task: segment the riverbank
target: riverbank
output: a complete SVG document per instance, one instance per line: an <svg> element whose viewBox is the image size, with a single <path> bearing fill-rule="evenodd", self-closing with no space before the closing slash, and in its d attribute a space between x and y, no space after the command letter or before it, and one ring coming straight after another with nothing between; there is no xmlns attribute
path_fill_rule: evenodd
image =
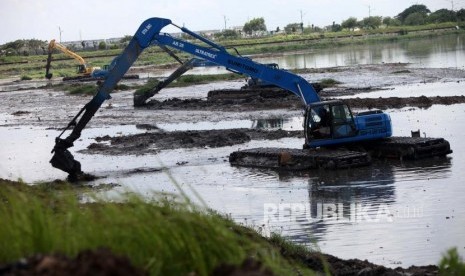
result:
<svg viewBox="0 0 465 276"><path fill-rule="evenodd" d="M71 185L61 181L31 185L25 183L0 179L0 220L9 222L0 229L0 274L13 275L35 274L44 276L53 271L69 275L84 275L91 272L113 273L125 271L134 275L186 275L190 273L197 275L312 275L316 273L329 273L333 275L429 275L436 275L440 272L451 272L444 269L451 266L448 257L444 258L441 267L434 265L393 269L356 259L345 260L294 244L275 234L267 238L260 235L260 226L254 229L240 225L225 217L191 204L189 199L167 194L154 194L154 200L145 201L135 195L121 195L117 203L99 199L92 187ZM82 203L82 198L92 198L93 203ZM464 265L459 262L454 268Z"/></svg>

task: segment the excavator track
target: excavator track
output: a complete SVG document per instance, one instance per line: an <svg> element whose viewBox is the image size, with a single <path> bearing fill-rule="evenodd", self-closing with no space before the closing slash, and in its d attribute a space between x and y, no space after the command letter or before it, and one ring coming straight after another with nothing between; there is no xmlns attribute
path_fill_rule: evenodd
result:
<svg viewBox="0 0 465 276"><path fill-rule="evenodd" d="M409 137L391 137L383 139L369 142L362 143L361 145L364 149L369 152L372 157L377 158L415 159L420 159L424 158L445 156L446 155L452 153L449 142L442 138Z"/></svg>
<svg viewBox="0 0 465 276"><path fill-rule="evenodd" d="M287 170L299 170L323 168L326 169L341 169L353 167L368 166L371 162L370 156L365 152L360 152L341 149L303 149L281 148L254 148L237 151L230 154L229 159L230 163L237 166L256 167L269 168Z"/></svg>
<svg viewBox="0 0 465 276"><path fill-rule="evenodd" d="M354 167L366 166L371 164L371 158L381 158L408 159L412 160L419 159L445 156L452 153L449 142L442 138L400 137L393 137L374 141L366 142L342 148L297 149L285 148L256 148L237 151L230 154L229 158L230 164L238 166L268 168L284 170L301 170L321 168L328 169L344 169Z"/></svg>

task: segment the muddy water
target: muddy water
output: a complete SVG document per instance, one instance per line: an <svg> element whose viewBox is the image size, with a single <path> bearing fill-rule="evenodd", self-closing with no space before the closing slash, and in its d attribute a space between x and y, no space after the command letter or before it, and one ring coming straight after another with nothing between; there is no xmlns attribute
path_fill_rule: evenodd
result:
<svg viewBox="0 0 465 276"><path fill-rule="evenodd" d="M141 133L147 131L134 125L144 123L166 130L249 128L298 130L302 128L301 111L275 110L242 112L135 110L131 107L132 91L114 94L113 99L105 104L72 150L77 160L81 161L84 171L101 176L94 184L107 183L122 184L111 193L131 189L148 196L155 192L185 193L200 204L204 204L222 213L230 214L236 221L262 229L263 233L278 232L298 242L343 258L358 258L389 266L401 266L435 264L446 249L456 245L461 254L465 256L465 211L463 207L465 168L464 118L465 104L446 106L433 106L427 109L409 108L390 110L396 136L409 136L411 130L420 129L421 135L443 137L450 141L454 153L448 158L417 162L379 161L369 167L335 172L311 171L294 174L258 169L231 167L228 161L229 153L242 148L263 147L301 147L304 140L297 138L262 141L253 140L247 143L228 147L165 150L155 154L120 156L91 155L78 152L95 142L94 137L107 135L114 136ZM46 128L65 125L88 98L63 96L60 92L36 90L0 93L0 178L17 179L33 182L65 178L66 174L50 167L49 161L57 130ZM462 82L419 83L417 78L410 77L412 83L380 92L384 98L387 92L396 97L403 93L423 95L463 95ZM205 97L207 91L215 85L164 90L158 97ZM365 79L352 78L352 85L375 85L369 81L368 72ZM385 84L382 74L374 72L376 85ZM378 96L375 91L363 97ZM396 74L395 82L404 78ZM230 86L241 84L231 81ZM457 79L464 81L461 74Z"/></svg>
<svg viewBox="0 0 465 276"><path fill-rule="evenodd" d="M302 139L288 138L275 141L253 141L238 146L209 149L180 149L162 152L155 155L133 156L110 156L75 154L76 158L82 162L84 170L101 176L95 183L118 183L123 186L118 190L132 189L148 196L153 190L180 194L180 189L200 204L204 203L211 208L230 215L239 222L262 228L264 233L278 232L312 248L317 247L326 252L344 258L358 258L389 266L404 266L436 263L442 253L449 247L458 246L460 253L465 254L465 236L463 232L465 221L462 196L465 190L462 180L465 176L465 145L463 141L465 104L448 106L434 106L428 109L413 109L390 110L396 135L409 135L411 130L419 129L428 136L442 136L450 141L455 152L448 158L418 162L380 161L370 167L335 172L313 171L294 174L266 170L231 167L227 160L229 153L240 148L269 146L286 147L301 147ZM14 179L20 177L26 181L39 181L65 177L64 173L50 168L48 162L53 141L58 132L40 127L0 127L0 139L3 145L0 149L0 177ZM260 121L240 120L214 123L214 128L225 128L229 125L239 125L245 127L298 129L302 125L299 117L282 120ZM72 150L79 151L94 141L92 137L107 135L114 136L145 131L132 126L114 126L107 128L90 128ZM190 128L209 129L213 126L205 122L197 124L162 124L158 126L169 130Z"/></svg>

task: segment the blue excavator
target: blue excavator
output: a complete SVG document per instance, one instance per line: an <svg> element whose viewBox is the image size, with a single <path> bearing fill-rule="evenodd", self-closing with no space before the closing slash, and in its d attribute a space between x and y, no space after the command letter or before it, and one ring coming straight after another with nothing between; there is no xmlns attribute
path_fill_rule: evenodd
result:
<svg viewBox="0 0 465 276"><path fill-rule="evenodd" d="M283 166L290 163L293 154L308 158L308 154L312 149L337 147L349 145L374 144L373 141L387 141L392 134L391 120L389 115L380 111L361 112L356 117L343 101L336 100L328 101L322 101L312 85L300 76L288 71L255 62L248 58L242 56L236 51L235 55L231 54L222 46L184 27L179 27L170 20L163 18L150 18L143 22L127 46L119 56L114 59L110 65L104 81L99 86L96 94L78 113L63 130L56 139L51 162L52 166L68 173L70 179L78 179L82 173L80 164L68 150L80 136L82 131L105 100L110 99L110 93L142 52L146 48L153 45L159 46L171 55L172 49L188 53L195 57L224 67L232 72L249 76L277 86L291 92L300 98L305 109L305 118L304 122L305 142L303 151L308 150L301 156L303 152L295 153L293 149L288 151L290 157L278 150L271 154L279 157L279 164ZM174 37L169 34L160 31L168 25L174 26L193 39L189 41ZM257 151L242 153L231 158L232 163L240 164L239 159L243 158L249 160L250 155L255 155ZM154 91L150 93L139 95L133 100L141 104L154 95ZM177 70L181 74L192 66L192 62L181 62L182 66ZM339 158L338 153L330 152L332 157L329 163L333 164ZM65 138L60 138L71 126L73 131ZM450 147L441 151L441 156L450 152ZM312 155L310 159L322 159ZM157 91L165 86L160 84ZM385 144L376 146L381 149Z"/></svg>

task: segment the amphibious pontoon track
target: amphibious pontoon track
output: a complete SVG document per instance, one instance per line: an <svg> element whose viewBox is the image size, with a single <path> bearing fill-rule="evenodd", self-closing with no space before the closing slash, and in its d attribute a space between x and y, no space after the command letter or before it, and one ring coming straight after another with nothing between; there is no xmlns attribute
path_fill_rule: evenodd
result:
<svg viewBox="0 0 465 276"><path fill-rule="evenodd" d="M297 149L287 148L256 148L237 151L230 154L229 160L232 165L240 166L269 168L287 170L300 170L320 168L331 169L343 169L353 167L365 166L371 164L371 158L419 159L424 158L445 156L452 153L449 142L441 138L401 137L392 137L385 139L367 142L354 145L344 148Z"/></svg>
<svg viewBox="0 0 465 276"><path fill-rule="evenodd" d="M352 167L365 166L370 164L370 158L368 154L364 152L359 152L340 149L303 149L281 148L256 148L250 149L242 150L231 153L229 159L232 165L252 167L259 167L289 170L300 170L320 168L335 169L347 168Z"/></svg>
<svg viewBox="0 0 465 276"><path fill-rule="evenodd" d="M419 159L431 157L443 156L452 153L449 142L442 138L411 137L392 137L363 143L361 145L365 150L369 152L372 157L377 158L387 158L410 159Z"/></svg>

